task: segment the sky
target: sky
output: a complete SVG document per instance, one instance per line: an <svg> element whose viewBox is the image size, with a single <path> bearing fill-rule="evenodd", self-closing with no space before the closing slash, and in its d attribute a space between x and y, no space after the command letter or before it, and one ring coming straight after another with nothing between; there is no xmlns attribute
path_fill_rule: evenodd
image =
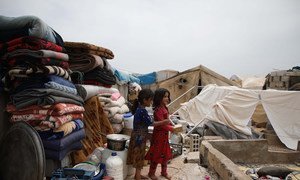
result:
<svg viewBox="0 0 300 180"><path fill-rule="evenodd" d="M212 70L228 78L234 74L242 77L247 76L264 76L273 71L290 69L300 65L300 0L294 0L87 0L83 1L67 0L0 0L0 15L15 17L26 15L34 15L40 18L61 35L64 41L84 42L104 47L113 51L115 58L108 62L115 68L124 71L144 74L156 71L169 69L183 71L199 65L203 65Z"/></svg>

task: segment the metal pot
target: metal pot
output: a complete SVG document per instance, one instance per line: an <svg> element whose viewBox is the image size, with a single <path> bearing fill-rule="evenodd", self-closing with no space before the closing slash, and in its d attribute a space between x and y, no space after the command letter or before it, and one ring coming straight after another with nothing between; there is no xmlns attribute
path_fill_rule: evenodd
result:
<svg viewBox="0 0 300 180"><path fill-rule="evenodd" d="M125 135L121 134L110 134L106 136L107 138L107 148L111 150L118 151L123 151L125 149L126 141L130 139L130 136Z"/></svg>

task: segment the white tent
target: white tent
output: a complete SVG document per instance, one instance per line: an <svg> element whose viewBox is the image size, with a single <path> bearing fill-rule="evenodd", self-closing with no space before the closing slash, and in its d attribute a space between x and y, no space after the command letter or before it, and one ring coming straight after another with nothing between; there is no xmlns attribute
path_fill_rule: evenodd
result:
<svg viewBox="0 0 300 180"><path fill-rule="evenodd" d="M243 89L232 86L225 86L207 85L197 96L186 103L178 110L179 116L189 122L196 124L203 119L210 120L223 124L247 135L251 135L251 127L248 125L258 103L261 103L268 117L268 118L280 140L290 149L296 150L298 145L298 141L300 141L300 91L294 91L264 90L253 90Z"/></svg>

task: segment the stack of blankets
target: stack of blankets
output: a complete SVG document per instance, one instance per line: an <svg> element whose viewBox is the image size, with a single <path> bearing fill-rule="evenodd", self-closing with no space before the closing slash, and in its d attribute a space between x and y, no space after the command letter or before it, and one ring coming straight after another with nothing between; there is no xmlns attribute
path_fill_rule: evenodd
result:
<svg viewBox="0 0 300 180"><path fill-rule="evenodd" d="M64 42L60 35L39 18L34 16L10 17L0 16L0 54L1 80L4 89L9 91L11 101L7 104L7 110L11 115L10 122L25 121L34 127L40 135L45 149L46 158L57 160L61 160L69 153L74 150L78 150L82 148L82 144L80 140L84 139L85 135L84 125L82 121L84 109L84 100L79 96L76 88L71 79L69 68L69 57L64 47Z"/></svg>
<svg viewBox="0 0 300 180"><path fill-rule="evenodd" d="M120 133L123 127L123 114L130 111L125 103L125 98L121 96L119 90L113 87L117 82L113 69L107 61L114 58L113 52L109 49L91 44L79 42L64 42L61 36L38 17L32 16L24 16L15 18L11 17L0 16L0 76L1 80L0 89L2 88L9 91L11 101L7 106L7 110L11 115L11 122L25 121L34 127L40 135L45 149L46 158L57 160L61 160L72 151L74 163L85 161L88 155L92 153L95 148L102 146L106 143L105 135L115 133Z"/></svg>
<svg viewBox="0 0 300 180"><path fill-rule="evenodd" d="M111 87L117 83L111 67L107 60L115 58L111 50L91 44L79 42L65 42L65 47L69 56L70 69L74 72L71 74L73 82L76 83L76 87L79 94L85 102L84 124L87 136L83 141L84 149L73 154L73 159L76 163L85 161L88 155L92 153L95 148L103 146L106 142L105 135L115 133L112 126L104 109L97 96L101 94L109 94L118 93L119 90Z"/></svg>
<svg viewBox="0 0 300 180"><path fill-rule="evenodd" d="M116 79L113 73L112 69L107 60L108 59L112 59L114 56L111 50L98 46L91 44L79 42L65 42L65 47L69 56L70 65L70 69L75 72L73 76L73 81L77 83L108 87L110 87L116 83Z"/></svg>

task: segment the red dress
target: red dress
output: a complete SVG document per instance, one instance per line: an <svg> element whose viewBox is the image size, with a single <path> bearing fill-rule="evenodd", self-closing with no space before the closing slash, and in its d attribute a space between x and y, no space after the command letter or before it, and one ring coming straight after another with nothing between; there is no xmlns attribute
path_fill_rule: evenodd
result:
<svg viewBox="0 0 300 180"><path fill-rule="evenodd" d="M145 157L146 160L149 160L156 163L161 163L166 162L170 159L172 158L172 154L168 139L168 131L172 131L172 126L170 125L163 125L161 126L155 126L153 132L152 138L151 140L151 144L150 148ZM154 114L154 121L161 121L169 118L169 113L167 107L162 106L155 109Z"/></svg>

